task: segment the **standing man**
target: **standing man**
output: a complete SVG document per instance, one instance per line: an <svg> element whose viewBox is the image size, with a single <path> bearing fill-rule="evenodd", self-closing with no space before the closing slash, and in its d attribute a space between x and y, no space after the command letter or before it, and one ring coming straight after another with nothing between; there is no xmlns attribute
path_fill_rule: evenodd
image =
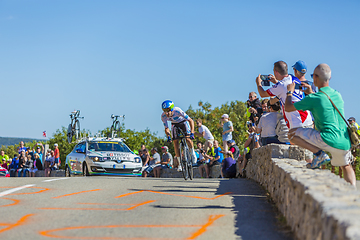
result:
<svg viewBox="0 0 360 240"><path fill-rule="evenodd" d="M196 158L194 150L193 142L194 136L194 122L182 109L178 107L174 107L174 102L167 100L162 103L162 108L163 112L161 116L161 119L164 125L165 129L165 133L167 137L169 142L173 141L176 159L178 161L174 161L174 165L178 171L182 171L180 163L179 139L174 127L181 128L186 137L186 141L189 148L190 154L192 158L193 165L196 161ZM172 122L171 123L171 132L169 126L168 121Z"/></svg>
<svg viewBox="0 0 360 240"><path fill-rule="evenodd" d="M21 140L20 145L17 149L17 150L19 154L20 155L23 149L25 151L28 149L24 146L24 142L22 141Z"/></svg>
<svg viewBox="0 0 360 240"><path fill-rule="evenodd" d="M54 149L55 165L56 169L60 169L59 168L61 162L60 161L60 155L58 145L56 142L54 145L55 149Z"/></svg>
<svg viewBox="0 0 360 240"><path fill-rule="evenodd" d="M289 139L296 144L304 148L308 149L315 154L316 158L307 166L311 168L318 168L331 159L324 151L330 152L332 156L331 163L334 166L340 166L343 171L345 180L355 186L356 182L355 172L350 164L353 158L350 150L351 146L346 124L338 113L334 108L328 97L332 100L335 106L339 109L340 113L344 116L344 103L341 94L329 86L329 82L331 78L331 70L329 66L323 63L318 65L315 69L312 75L315 85L320 91L314 94L308 84L307 92L308 94L303 100L293 103L292 96L294 93L295 84L289 84L287 87L288 91L285 106L286 112L292 112L300 110L309 110L312 112L317 130L310 128L303 128L291 129L289 132Z"/></svg>
<svg viewBox="0 0 360 240"><path fill-rule="evenodd" d="M232 140L232 133L234 130L232 122L229 119L229 115L227 114L223 114L221 118L221 125L223 128L222 136L223 144L223 151L226 152L228 151L228 148L227 141Z"/></svg>
<svg viewBox="0 0 360 240"><path fill-rule="evenodd" d="M200 118L196 120L196 125L197 123L199 133L195 133L196 136L205 138L205 151L207 152L209 147L209 143L214 144L214 138L212 134L208 128L202 124L202 120Z"/></svg>

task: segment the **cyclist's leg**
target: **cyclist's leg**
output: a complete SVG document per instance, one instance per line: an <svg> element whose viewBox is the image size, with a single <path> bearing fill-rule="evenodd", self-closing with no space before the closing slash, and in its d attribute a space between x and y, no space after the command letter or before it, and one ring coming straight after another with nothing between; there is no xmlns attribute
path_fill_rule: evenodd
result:
<svg viewBox="0 0 360 240"><path fill-rule="evenodd" d="M187 137L186 140L189 150L192 160L192 163L195 164L196 162L196 157L194 149L193 141L189 138ZM182 129L185 133L186 131L186 136L188 136L190 135L191 131L190 125L188 121L187 121L182 125Z"/></svg>
<svg viewBox="0 0 360 240"><path fill-rule="evenodd" d="M176 167L180 166L180 159L179 144L179 140L173 140L174 149L175 153L175 158L173 159L174 163L174 168L178 168Z"/></svg>

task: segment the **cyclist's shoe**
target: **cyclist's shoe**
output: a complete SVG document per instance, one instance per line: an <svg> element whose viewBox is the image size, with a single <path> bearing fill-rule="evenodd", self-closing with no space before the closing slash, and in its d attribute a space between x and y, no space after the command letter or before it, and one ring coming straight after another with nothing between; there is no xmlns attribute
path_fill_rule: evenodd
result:
<svg viewBox="0 0 360 240"><path fill-rule="evenodd" d="M179 166L175 169L179 172L182 172L182 168L183 167Z"/></svg>
<svg viewBox="0 0 360 240"><path fill-rule="evenodd" d="M307 168L315 169L320 167L322 165L330 161L330 157L323 151L321 151L321 154L314 159L313 160L311 164L307 164Z"/></svg>
<svg viewBox="0 0 360 240"><path fill-rule="evenodd" d="M194 134L195 133L190 133L190 139L193 139L191 140L195 139Z"/></svg>

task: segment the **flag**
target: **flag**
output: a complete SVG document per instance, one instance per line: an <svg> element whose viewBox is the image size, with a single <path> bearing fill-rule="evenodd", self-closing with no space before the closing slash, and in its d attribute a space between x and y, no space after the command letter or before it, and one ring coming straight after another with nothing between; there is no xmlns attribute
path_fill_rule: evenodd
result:
<svg viewBox="0 0 360 240"><path fill-rule="evenodd" d="M46 131L43 131L43 137L46 137Z"/></svg>

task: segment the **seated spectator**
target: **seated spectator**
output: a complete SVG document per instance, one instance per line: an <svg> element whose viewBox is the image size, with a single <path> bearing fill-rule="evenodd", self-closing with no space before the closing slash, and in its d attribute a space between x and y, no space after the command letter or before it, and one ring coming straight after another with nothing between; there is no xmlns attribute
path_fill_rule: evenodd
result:
<svg viewBox="0 0 360 240"><path fill-rule="evenodd" d="M2 164L1 165L2 168L8 169L8 159L7 161L4 157L3 159L1 159Z"/></svg>
<svg viewBox="0 0 360 240"><path fill-rule="evenodd" d="M151 149L151 153L154 155L149 159L149 166L144 169L143 173L143 177L147 177L147 175L151 173L153 170L155 168L160 165L161 159L161 158L158 152L156 147L155 147Z"/></svg>
<svg viewBox="0 0 360 240"><path fill-rule="evenodd" d="M172 162L173 157L172 156L168 151L168 147L167 146L163 146L162 149L163 154L161 158L161 162L159 163L162 164L158 166L153 169L154 173L154 177L160 177L161 169L164 169L171 168Z"/></svg>
<svg viewBox="0 0 360 240"><path fill-rule="evenodd" d="M222 163L222 167L221 174L222 172L222 177L227 178L235 178L236 176L236 160L234 160L232 152L228 151L225 155L226 155L226 157L223 161Z"/></svg>
<svg viewBox="0 0 360 240"><path fill-rule="evenodd" d="M276 127L277 123L278 111L280 110L280 106L279 102L274 103L276 104L270 105L269 104L269 108L270 112L264 114L260 120L259 123L256 128L256 132L261 134L261 142L262 146L266 146L266 145L271 143L275 143L279 144L280 143L276 134Z"/></svg>
<svg viewBox="0 0 360 240"><path fill-rule="evenodd" d="M197 142L197 149L195 151L198 155L197 162L197 166L200 166L200 162L203 160L204 156L203 154L204 154L203 146L201 142Z"/></svg>
<svg viewBox="0 0 360 240"><path fill-rule="evenodd" d="M45 161L45 177L49 177L51 173L51 170L55 170L54 169L55 162L54 151L49 149L51 151L49 152L48 150L47 155Z"/></svg>
<svg viewBox="0 0 360 240"><path fill-rule="evenodd" d="M207 152L203 151L203 155L204 157L199 167L200 176L203 177L203 169L204 169L206 174L206 178L209 178L210 176L210 169L209 165L210 161L214 159L215 157L214 147L213 147L212 143L209 143L209 148Z"/></svg>
<svg viewBox="0 0 360 240"><path fill-rule="evenodd" d="M19 169L19 161L18 154L15 154L13 159L12 160L11 164L9 166L10 177L15 177L18 169Z"/></svg>
<svg viewBox="0 0 360 240"><path fill-rule="evenodd" d="M29 172L28 166L26 164L28 163L28 159L26 155L25 154L25 150L22 150L19 158L18 173L18 177L21 177L21 172L23 175L23 177L26 177L26 173Z"/></svg>
<svg viewBox="0 0 360 240"><path fill-rule="evenodd" d="M211 167L215 165L220 165L222 162L224 158L221 148L220 149L219 144L217 140L214 140L214 150L215 156L214 158L210 160L209 167Z"/></svg>
<svg viewBox="0 0 360 240"><path fill-rule="evenodd" d="M6 153L2 150L1 149L0 156L0 163L1 165L8 162L9 158L9 156L5 154Z"/></svg>
<svg viewBox="0 0 360 240"><path fill-rule="evenodd" d="M235 160L239 158L240 154L240 150L238 146L236 144L234 140L231 140L227 142L230 153L231 151L233 155L233 157Z"/></svg>
<svg viewBox="0 0 360 240"><path fill-rule="evenodd" d="M140 152L140 157L142 160L142 166L145 167L143 166L148 166L149 158L150 158L148 150L146 148L138 150L140 151L139 154Z"/></svg>
<svg viewBox="0 0 360 240"><path fill-rule="evenodd" d="M248 159L250 159L252 150L260 147L259 141L259 137L257 133L255 131L255 127L251 126L247 126L249 127L249 136L245 143L244 144L244 154L238 158L238 162L240 171L239 173L240 177L246 177L246 174L245 169Z"/></svg>
<svg viewBox="0 0 360 240"><path fill-rule="evenodd" d="M209 145L209 143L212 143L213 145L214 139L214 138L212 134L208 128L204 125L202 123L202 118L201 120L200 118L196 120L196 125L197 123L199 133L195 133L196 136L205 138L206 141L205 142L204 150L207 151L208 151Z"/></svg>
<svg viewBox="0 0 360 240"><path fill-rule="evenodd" d="M40 161L41 161L41 164L43 164L43 157L44 151L44 147L42 143L38 143L36 144L37 146L34 154L37 153L38 153Z"/></svg>
<svg viewBox="0 0 360 240"><path fill-rule="evenodd" d="M42 163L40 159L40 155L37 153L34 154L35 159L33 164L33 168L31 169L30 170L30 177L35 177L35 175L36 171L44 169L43 168Z"/></svg>

